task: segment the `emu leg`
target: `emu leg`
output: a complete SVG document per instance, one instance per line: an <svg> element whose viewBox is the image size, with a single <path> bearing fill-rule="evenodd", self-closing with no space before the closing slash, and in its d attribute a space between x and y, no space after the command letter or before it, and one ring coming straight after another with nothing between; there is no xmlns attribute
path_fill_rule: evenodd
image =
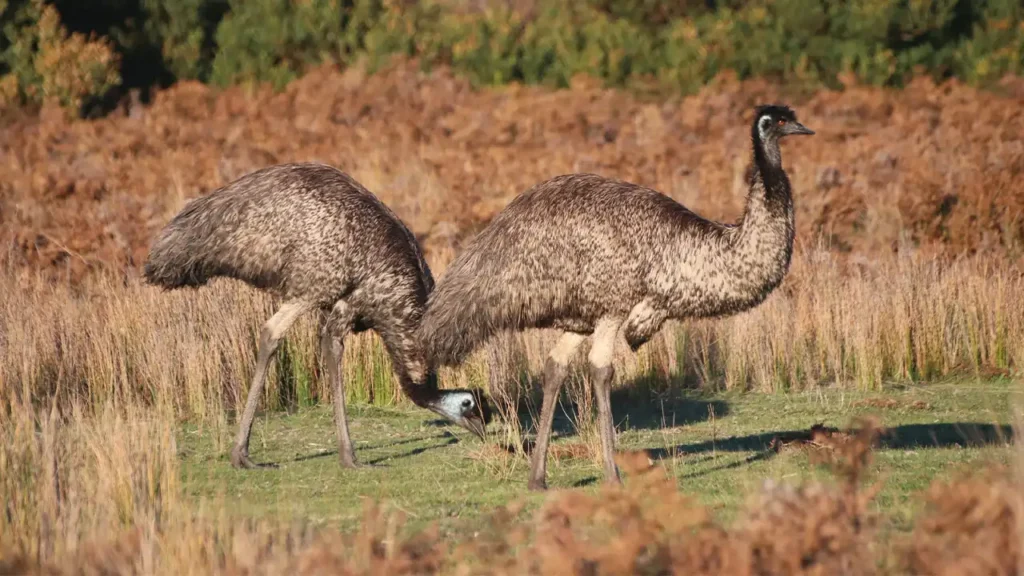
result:
<svg viewBox="0 0 1024 576"><path fill-rule="evenodd" d="M338 445L338 451L341 465L346 468L353 468L357 467L354 449L350 438L347 420L345 401L344 378L341 367L344 350L344 340L345 332L328 323L324 330L321 340L322 355L326 364L332 388L333 403Z"/></svg>
<svg viewBox="0 0 1024 576"><path fill-rule="evenodd" d="M591 376L598 407L598 424L601 440L605 478L607 482L621 483L617 467L614 460L615 452L615 433L610 396L612 378L614 371L612 364L615 340L620 324L617 320L603 319L597 324L589 357Z"/></svg>
<svg viewBox="0 0 1024 576"><path fill-rule="evenodd" d="M234 468L254 468L259 467L251 461L248 454L248 444L257 407L265 385L265 379L271 357L276 352L280 339L300 315L309 308L304 302L291 301L283 304L273 316L264 324L261 334L256 370L250 388L246 404L230 459Z"/></svg>
<svg viewBox="0 0 1024 576"><path fill-rule="evenodd" d="M550 354L546 362L543 377L543 401L536 443L533 449L528 488L537 491L546 489L546 458L554 416L554 412L560 390L568 373L568 364L573 354L585 338L577 333L565 333Z"/></svg>

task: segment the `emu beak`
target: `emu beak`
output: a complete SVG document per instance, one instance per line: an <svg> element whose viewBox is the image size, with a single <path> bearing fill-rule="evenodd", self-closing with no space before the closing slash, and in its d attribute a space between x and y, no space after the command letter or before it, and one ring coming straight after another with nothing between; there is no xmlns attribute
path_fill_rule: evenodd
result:
<svg viewBox="0 0 1024 576"><path fill-rule="evenodd" d="M799 135L812 135L816 133L798 122L791 122L789 125L789 133Z"/></svg>
<svg viewBox="0 0 1024 576"><path fill-rule="evenodd" d="M464 427L475 435L481 440L485 440L486 427L484 423L480 420L468 418L464 420Z"/></svg>

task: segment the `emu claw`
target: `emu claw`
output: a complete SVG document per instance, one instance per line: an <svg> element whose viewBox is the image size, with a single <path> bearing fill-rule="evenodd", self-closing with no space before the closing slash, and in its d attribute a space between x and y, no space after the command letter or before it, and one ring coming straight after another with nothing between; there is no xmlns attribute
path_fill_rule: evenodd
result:
<svg viewBox="0 0 1024 576"><path fill-rule="evenodd" d="M542 492L547 490L547 485L545 479L530 479L528 482L528 490L536 492Z"/></svg>
<svg viewBox="0 0 1024 576"><path fill-rule="evenodd" d="M239 469L278 468L277 464L270 463L260 464L255 463L249 458L247 450L236 448L232 450L230 459L233 467Z"/></svg>

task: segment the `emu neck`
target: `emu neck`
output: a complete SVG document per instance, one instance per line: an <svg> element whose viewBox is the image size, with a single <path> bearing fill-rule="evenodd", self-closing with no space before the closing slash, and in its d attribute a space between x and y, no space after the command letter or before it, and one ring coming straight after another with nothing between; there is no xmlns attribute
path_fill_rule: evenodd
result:
<svg viewBox="0 0 1024 576"><path fill-rule="evenodd" d="M778 139L773 138L763 142L759 138L755 137L753 145L754 163L764 186L764 201L775 203L781 210L791 209L791 199L788 179L782 167L781 154Z"/></svg>
<svg viewBox="0 0 1024 576"><path fill-rule="evenodd" d="M755 133L753 141L754 172L749 182L749 191L746 209L742 225L756 226L763 222L759 216L764 216L770 219L791 219L793 208L789 182L781 163L781 153L777 139L762 141Z"/></svg>
<svg viewBox="0 0 1024 576"><path fill-rule="evenodd" d="M438 386L436 375L428 366L422 346L413 335L413 331L404 327L389 326L378 331L392 362L393 369L403 393L419 407L427 407L441 396Z"/></svg>
<svg viewBox="0 0 1024 576"><path fill-rule="evenodd" d="M754 169L749 180L749 190L745 212L733 238L734 257L739 260L740 268L751 270L749 277L744 279L751 287L760 290L770 290L777 286L788 269L790 261L794 236L794 210L788 179L781 165L781 156L777 140L762 143L755 135L754 142Z"/></svg>
<svg viewBox="0 0 1024 576"><path fill-rule="evenodd" d="M428 371L424 362L406 357L397 357L393 360L396 375L403 393L419 407L426 408L434 404L440 398L441 393L437 383L436 374L432 371Z"/></svg>
<svg viewBox="0 0 1024 576"><path fill-rule="evenodd" d="M426 408L433 405L440 397L440 390L437 388L436 383L428 381L421 384L417 384L407 377L400 377L399 382L402 389L406 396L416 405L422 408Z"/></svg>
<svg viewBox="0 0 1024 576"><path fill-rule="evenodd" d="M766 141L762 141L759 136L755 136L753 148L754 150L755 163L762 169L773 169L781 171L781 152L777 138L773 138Z"/></svg>

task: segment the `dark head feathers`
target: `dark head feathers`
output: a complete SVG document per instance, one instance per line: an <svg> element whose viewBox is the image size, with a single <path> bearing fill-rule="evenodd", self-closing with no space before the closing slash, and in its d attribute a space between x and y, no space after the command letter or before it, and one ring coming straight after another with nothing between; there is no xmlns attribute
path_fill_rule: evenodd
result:
<svg viewBox="0 0 1024 576"><path fill-rule="evenodd" d="M796 121L796 116L792 109L786 105L776 104L766 104L757 106L755 112L755 122L759 118L767 114L777 118L783 118L789 121Z"/></svg>
<svg viewBox="0 0 1024 576"><path fill-rule="evenodd" d="M758 106L751 128L752 140L757 141L776 143L780 138L791 135L807 135L814 134L814 131L804 126L797 120L794 111L787 106L776 104Z"/></svg>

